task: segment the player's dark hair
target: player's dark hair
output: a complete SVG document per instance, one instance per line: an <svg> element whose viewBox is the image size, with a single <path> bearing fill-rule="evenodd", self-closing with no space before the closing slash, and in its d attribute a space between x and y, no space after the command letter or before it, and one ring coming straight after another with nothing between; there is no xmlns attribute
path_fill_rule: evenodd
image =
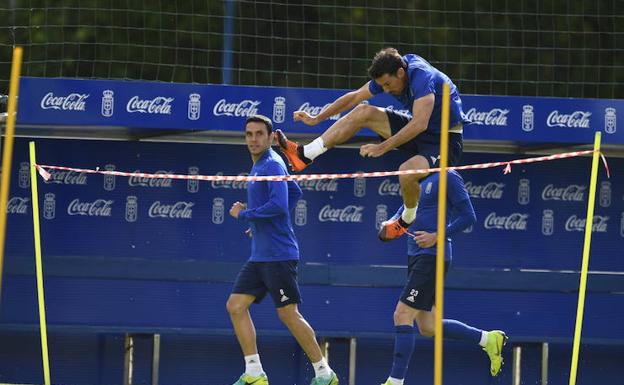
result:
<svg viewBox="0 0 624 385"><path fill-rule="evenodd" d="M273 130L273 127L271 119L263 115L258 114L256 115L249 116L246 120L245 124L245 128L247 124L251 122L257 122L262 123L265 125L268 134L271 134Z"/></svg>
<svg viewBox="0 0 624 385"><path fill-rule="evenodd" d="M395 75L400 68L407 69L407 65L398 51L394 48L388 47L377 52L372 61L371 65L368 69L368 73L371 79L376 79L386 74Z"/></svg>

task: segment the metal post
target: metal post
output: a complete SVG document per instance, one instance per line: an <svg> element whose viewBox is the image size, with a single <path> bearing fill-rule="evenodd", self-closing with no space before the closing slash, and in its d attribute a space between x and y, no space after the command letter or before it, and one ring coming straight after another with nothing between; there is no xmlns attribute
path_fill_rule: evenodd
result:
<svg viewBox="0 0 624 385"><path fill-rule="evenodd" d="M123 385L132 385L133 381L133 377L134 343L134 336L126 332L125 336L124 347L125 345L124 364L124 374Z"/></svg>
<svg viewBox="0 0 624 385"><path fill-rule="evenodd" d="M152 385L158 385L159 379L159 372L160 350L160 334L154 334L153 337L152 363Z"/></svg>
<svg viewBox="0 0 624 385"><path fill-rule="evenodd" d="M356 356L357 344L357 340L355 337L351 337L350 339L349 358L349 385L355 385L356 367Z"/></svg>
<svg viewBox="0 0 624 385"><path fill-rule="evenodd" d="M512 385L521 385L521 355L522 351L520 346L515 346L513 349L512 378Z"/></svg>
<svg viewBox="0 0 624 385"><path fill-rule="evenodd" d="M225 7L223 41L222 84L231 84L232 78L233 52L233 35L235 11L235 0L225 0Z"/></svg>
<svg viewBox="0 0 624 385"><path fill-rule="evenodd" d="M541 385L547 385L548 383L548 372L549 350L549 344L545 342L543 343L542 344L542 352L541 373Z"/></svg>

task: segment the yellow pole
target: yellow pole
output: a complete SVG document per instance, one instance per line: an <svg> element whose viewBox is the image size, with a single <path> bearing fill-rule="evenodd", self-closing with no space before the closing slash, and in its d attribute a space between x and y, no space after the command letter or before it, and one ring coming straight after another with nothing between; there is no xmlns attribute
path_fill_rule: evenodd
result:
<svg viewBox="0 0 624 385"><path fill-rule="evenodd" d="M569 381L569 385L575 385L577 373L580 343L583 319L589 259L594 213L596 189L600 150L601 136L601 132L596 132L595 137L590 182L590 186L586 221L583 253L577 309L571 366Z"/></svg>
<svg viewBox="0 0 624 385"><path fill-rule="evenodd" d="M437 222L437 250L436 265L435 314L434 360L434 385L442 385L443 334L442 323L443 315L444 283L445 250L446 228L447 169L448 149L448 141L450 98L450 88L446 82L443 86L441 128L440 151L440 165Z"/></svg>
<svg viewBox="0 0 624 385"><path fill-rule="evenodd" d="M4 150L2 161L2 174L0 184L0 301L1 303L2 284L4 257L6 230L8 195L9 193L14 136L16 116L16 105L19 88L19 79L21 67L22 55L22 47L14 47L10 83L10 87L8 104Z"/></svg>
<svg viewBox="0 0 624 385"><path fill-rule="evenodd" d="M46 321L44 296L43 275L40 232L37 180L35 148L35 142L29 142L30 160L32 203L33 222L35 250L36 274L38 301L41 341L44 378L44 385L50 385L50 375L48 349Z"/></svg>

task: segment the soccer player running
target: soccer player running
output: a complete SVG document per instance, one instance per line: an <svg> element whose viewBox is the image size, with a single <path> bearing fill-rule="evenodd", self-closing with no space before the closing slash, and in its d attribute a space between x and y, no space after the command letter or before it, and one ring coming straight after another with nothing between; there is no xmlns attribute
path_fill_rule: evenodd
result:
<svg viewBox="0 0 624 385"><path fill-rule="evenodd" d="M316 125L329 117L355 107L351 112L341 118L316 139L304 147L290 140L280 130L276 131L278 142L294 171L302 171L317 157L335 146L347 141L363 128L370 128L380 136L382 140L379 144L366 144L360 147L360 155L364 157L379 157L396 148L404 150L410 158L400 165L399 170L424 169L437 166L439 158L442 93L442 85L447 82L450 86L450 103L449 166L458 165L463 149L463 124L469 122L462 110L462 104L458 90L449 77L435 68L420 56L413 54L401 56L395 48L386 48L376 54L368 71L371 80L358 89L339 97L317 116L311 116L303 111L294 112L294 120L303 122L308 125ZM415 218L420 192L419 181L428 174L401 175L399 179L405 209L400 217L382 224L379 234L381 240L390 241L404 234ZM360 103L382 92L389 93L404 107L404 112Z"/></svg>
<svg viewBox="0 0 624 385"><path fill-rule="evenodd" d="M302 193L298 185L293 181L274 181L270 182L249 182L247 189L247 203L235 202L229 212L231 216L249 225L252 245L250 257L238 274L226 306L245 360L245 371L234 385L268 385L268 379L263 370L257 348L255 327L250 316L249 309L252 303L259 303L268 292L271 296L276 306L279 318L287 327L311 361L315 372L311 385L338 385L339 380L326 361L316 340L315 332L299 312L298 308L301 298L297 280L297 265L299 258L299 248L293 229L291 219L291 212ZM250 175L287 175L286 165L280 156L270 148L274 138L271 120L264 116L256 115L248 118L245 127L245 140L253 162Z"/></svg>
<svg viewBox="0 0 624 385"><path fill-rule="evenodd" d="M436 252L439 173L432 173L421 181L423 192L420 197L416 219L411 227L413 235L408 238L408 278L396 306L394 313L395 338L393 362L389 377L383 385L402 385L415 344L414 321L421 335L433 338L435 330L435 310ZM449 339L465 341L480 345L490 358L490 371L492 376L497 376L503 363L502 349L507 339L505 333L499 330L487 331L481 330L452 319L443 319L443 336ZM476 222L476 216L462 178L456 171L448 170L446 233L449 237L467 228ZM450 265L452 257L451 239L447 237L445 248L445 274ZM400 216L404 207L401 207L395 215Z"/></svg>

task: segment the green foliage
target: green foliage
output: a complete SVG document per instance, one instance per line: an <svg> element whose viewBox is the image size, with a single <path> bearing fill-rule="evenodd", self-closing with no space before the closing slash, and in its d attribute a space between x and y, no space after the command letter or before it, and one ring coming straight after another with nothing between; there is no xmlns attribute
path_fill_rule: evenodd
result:
<svg viewBox="0 0 624 385"><path fill-rule="evenodd" d="M423 1L412 0L288 1L264 1L234 0L232 47L232 83L300 87L355 88L367 81L366 69L374 53L385 46L395 46L402 53L418 53L447 74L459 85L461 93L616 98L623 98L624 92L616 85L624 81L623 29L624 18L615 1L520 0L516 1L467 0ZM223 82L223 59L226 54L224 29L227 22L225 1L205 0L8 0L0 3L0 17L4 22L0 29L0 92L6 92L13 45L25 47L23 76L135 79L177 82L219 83Z"/></svg>

